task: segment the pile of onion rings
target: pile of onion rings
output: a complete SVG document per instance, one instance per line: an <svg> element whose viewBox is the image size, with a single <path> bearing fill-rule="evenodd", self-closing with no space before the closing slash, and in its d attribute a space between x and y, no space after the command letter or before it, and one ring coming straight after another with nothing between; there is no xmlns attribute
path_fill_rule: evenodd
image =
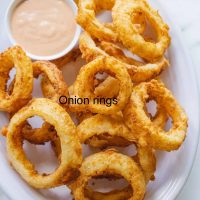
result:
<svg viewBox="0 0 200 200"><path fill-rule="evenodd" d="M156 180L155 174L156 170L156 150L169 151L179 150L187 135L187 117L185 112L171 92L158 77L169 65L165 52L170 44L169 28L158 13L144 0L75 0L78 7L77 22L84 30L79 39L79 48L74 49L67 55L51 62L45 61L31 61L21 47L17 46L11 48L0 54L0 110L9 114L9 123L2 128L2 133L7 139L6 147L9 160L12 166L29 185L37 189L46 189L65 185L70 188L75 200L107 200L143 200L146 192L146 188L149 182ZM24 140L36 145L50 142L59 163L58 168L51 174L39 174L32 163L27 158L23 149ZM91 178L99 179L103 178L116 179L122 178L128 181L129 185L123 188L104 193L92 189L88 183ZM65 81L61 70L63 66L76 59L81 55L86 64L81 67L73 84L68 87ZM44 98L33 98L32 95L34 78L38 79L41 76L41 87ZM109 23L102 23L97 19L96 15L104 10L111 11L113 22ZM34 116L39 116L43 118L44 122L40 128L33 128L27 119ZM82 154L83 145L88 145L98 152L83 158ZM16 74L10 85L7 87L10 71L14 66L16 70ZM127 148L135 149L135 155L126 155L118 149ZM156 102L156 110L154 114L148 110L147 104L152 101ZM157 39L146 33L149 26L156 32ZM89 100L82 104L70 103L76 98ZM167 131L164 127L171 117L173 126ZM72 122L71 115L75 116L76 120ZM63 104L62 98L69 100Z"/></svg>

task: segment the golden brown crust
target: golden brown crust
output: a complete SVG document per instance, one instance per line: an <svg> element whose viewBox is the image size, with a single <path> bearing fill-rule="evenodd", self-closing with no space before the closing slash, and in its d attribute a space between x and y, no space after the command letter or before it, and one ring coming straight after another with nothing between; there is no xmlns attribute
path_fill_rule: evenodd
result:
<svg viewBox="0 0 200 200"><path fill-rule="evenodd" d="M88 182L91 178L100 176L105 175L119 175L126 179L130 184L133 190L133 191L129 200L139 200L143 199L145 192L146 188L145 181L143 174L137 164L129 157L115 152L115 151L111 150L107 150L107 151L94 154L88 157L84 160L80 170L81 173L77 180L72 184L71 183L70 187L74 196L76 200L80 200L87 199L89 198L85 196L85 189Z"/></svg>
<svg viewBox="0 0 200 200"><path fill-rule="evenodd" d="M123 119L119 118L97 114L97 115L91 117L86 119L79 124L77 128L77 132L81 143L89 144L94 147L100 148L104 148L108 146L126 146L132 144L135 140L130 131L122 120Z"/></svg>
<svg viewBox="0 0 200 200"><path fill-rule="evenodd" d="M32 64L30 58L28 58L23 50L18 46L16 46L11 48L0 54L0 110L3 111L10 113L14 113L26 104L27 104L30 99L32 98L33 80L33 75ZM6 85L9 78L9 73L10 71L14 66L16 69L15 83L13 84L13 88L12 92L9 93L5 91Z"/></svg>
<svg viewBox="0 0 200 200"><path fill-rule="evenodd" d="M156 80L152 80L152 81L140 84L134 88L129 102L123 112L124 116L125 122L138 139L140 144L145 145L149 145L156 149L167 151L171 151L179 148L183 142L186 136L187 128L187 122L188 120L184 110L175 99L172 94L164 85L161 81ZM161 128L154 124L146 113L144 109L146 101L149 97L157 102L165 110L169 117L171 117L173 122L172 128L168 131L165 131Z"/></svg>
<svg viewBox="0 0 200 200"><path fill-rule="evenodd" d="M92 34L92 36L101 40L114 41L118 40L117 39L117 34L109 27L99 22L96 17L96 13L100 10L104 9L108 10L112 9L113 6L115 2L115 0L105 0L101 1L91 0L82 0L78 2L78 10L77 23L81 25L85 30L91 34Z"/></svg>
<svg viewBox="0 0 200 200"><path fill-rule="evenodd" d="M149 61L154 61L159 59L163 56L165 51L168 47L170 43L170 37L168 33L169 27L163 21L161 17L156 10L150 7L146 0L137 1L127 0L117 0L113 8L112 12L113 22L115 29L118 33L118 37L125 47L127 47L130 51L139 56ZM131 14L137 12L144 13L146 17L154 28L157 34L157 42L155 43L145 41L142 35L138 32L137 28L135 28L133 20L134 16Z"/></svg>
<svg viewBox="0 0 200 200"><path fill-rule="evenodd" d="M34 77L37 78L41 75L43 76L42 79L41 83L42 91L44 95L44 97L52 100L58 103L59 103L59 100L60 96L64 96L68 97L69 95L67 84L65 82L62 73L56 66L56 65L50 62L46 61L37 61L32 64ZM36 144L43 144L46 142L53 140L56 136L56 132L53 127L49 124L48 123L44 123L41 128L32 128L30 124L26 122L23 127L22 130L24 139L25 139L31 143ZM14 86L15 80L13 80L9 88L9 91L12 91ZM65 109L69 108L67 104L62 105ZM6 135L6 126L3 131L3 134Z"/></svg>
<svg viewBox="0 0 200 200"><path fill-rule="evenodd" d="M80 48L76 48L72 50L70 51L72 52L70 52L64 56L55 60L50 61L55 64L59 69L63 68L65 65L73 61L77 61L76 60L81 54L80 50L78 49Z"/></svg>
<svg viewBox="0 0 200 200"><path fill-rule="evenodd" d="M88 62L89 62L100 56L112 56L112 57L125 65L131 78L134 83L138 83L149 80L158 76L168 65L168 61L163 57L160 59L154 62L150 63L144 63L137 61L134 59L126 57L121 48L118 46L112 43L105 42L101 42L99 47L97 46L95 42L88 33L84 32L80 37L79 42L79 46L82 53L82 57Z"/></svg>
<svg viewBox="0 0 200 200"><path fill-rule="evenodd" d="M111 146L127 146L132 144L136 144L137 150L137 154L135 157L142 169L145 175L146 181L147 183L153 176L154 178L154 174L156 167L156 161L154 151L151 147L137 145L137 140L131 130L127 128L122 118L118 117L106 116L98 114L86 119L78 125L77 130L78 135L81 143L89 144L91 146L99 148L105 148ZM155 124L157 119L155 119Z"/></svg>
<svg viewBox="0 0 200 200"><path fill-rule="evenodd" d="M36 188L50 188L58 186L70 181L76 173L75 173L81 164L82 160L82 153L81 146L78 139L76 135L76 129L74 124L69 116L65 110L56 103L50 100L41 98L32 100L28 105L23 108L11 118L11 120L8 126L7 139L7 151L9 159L14 169L32 186ZM35 169L32 163L27 159L22 147L23 136L21 130L24 122L30 117L35 116L33 115L37 115L41 117L49 123L53 125L55 128L61 144L61 151L60 164L58 168L52 174L46 175L40 175Z"/></svg>
<svg viewBox="0 0 200 200"><path fill-rule="evenodd" d="M74 107L70 106L75 110L77 109L80 111L91 111L92 113L109 114L114 114L124 108L129 99L132 88L132 85L130 77L126 69L123 65L123 64L119 62L111 57L98 57L98 58L89 63L81 68L73 87L74 96L82 98L87 98L91 99L89 104L79 105L78 106L74 105ZM119 80L120 86L118 95L116 99L117 99L117 104L112 104L109 108L107 105L103 104L97 104L93 103L94 98L96 97L94 93L92 92L94 89L94 79L95 75L99 72L105 72L117 79Z"/></svg>

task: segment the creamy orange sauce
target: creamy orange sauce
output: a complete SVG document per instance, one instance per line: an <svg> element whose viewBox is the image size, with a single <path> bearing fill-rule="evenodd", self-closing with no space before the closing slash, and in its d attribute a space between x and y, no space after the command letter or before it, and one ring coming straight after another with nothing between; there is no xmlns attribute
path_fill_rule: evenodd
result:
<svg viewBox="0 0 200 200"><path fill-rule="evenodd" d="M48 56L53 55L62 51L69 45L73 38L76 30L76 25L75 16L72 9L65 0L26 0L17 6L12 15L11 20L11 31L13 36L17 43L30 53L40 56Z"/></svg>

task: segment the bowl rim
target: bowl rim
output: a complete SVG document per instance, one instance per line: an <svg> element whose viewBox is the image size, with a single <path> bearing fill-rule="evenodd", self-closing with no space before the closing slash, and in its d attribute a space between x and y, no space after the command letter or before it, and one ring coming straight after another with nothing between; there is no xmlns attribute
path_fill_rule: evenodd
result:
<svg viewBox="0 0 200 200"><path fill-rule="evenodd" d="M76 29L73 40L71 42L65 49L55 54L47 56L43 56L37 55L30 53L24 47L24 49L26 53L31 59L36 60L54 60L62 57L69 53L78 43L79 37L81 32L81 28L77 23L76 25ZM12 45L20 45L13 37L10 25L11 18L14 10L18 5L24 1L25 0L11 0L11 1L6 11L5 18L5 22L6 32L8 35L8 37ZM65 2L69 4L73 11L76 16L78 11L76 4L73 0L64 0Z"/></svg>

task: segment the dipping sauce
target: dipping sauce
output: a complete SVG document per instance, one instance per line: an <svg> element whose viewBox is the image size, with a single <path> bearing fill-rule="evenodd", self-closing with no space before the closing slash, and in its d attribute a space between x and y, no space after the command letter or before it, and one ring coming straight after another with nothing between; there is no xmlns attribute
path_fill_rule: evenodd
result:
<svg viewBox="0 0 200 200"><path fill-rule="evenodd" d="M19 4L15 9L11 18L11 30L13 37L19 45L20 45L27 51L32 54L39 56L50 56L60 52L64 50L70 44L74 37L76 29L75 15L72 9L68 3L64 0L26 0Z"/></svg>

